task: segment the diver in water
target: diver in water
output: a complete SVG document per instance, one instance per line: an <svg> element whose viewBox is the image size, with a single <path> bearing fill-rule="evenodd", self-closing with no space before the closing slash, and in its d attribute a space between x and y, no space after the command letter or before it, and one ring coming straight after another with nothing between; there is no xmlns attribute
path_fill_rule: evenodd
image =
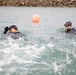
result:
<svg viewBox="0 0 76 75"><path fill-rule="evenodd" d="M17 26L15 25L13 25L9 27L5 27L4 30L3 34L5 34L11 36L11 38L15 39L19 39L17 38L22 37L22 35L18 30Z"/></svg>
<svg viewBox="0 0 76 75"><path fill-rule="evenodd" d="M65 28L66 29L62 32L68 33L72 33L76 34L76 30L73 28L72 27L72 23L69 21L64 24Z"/></svg>

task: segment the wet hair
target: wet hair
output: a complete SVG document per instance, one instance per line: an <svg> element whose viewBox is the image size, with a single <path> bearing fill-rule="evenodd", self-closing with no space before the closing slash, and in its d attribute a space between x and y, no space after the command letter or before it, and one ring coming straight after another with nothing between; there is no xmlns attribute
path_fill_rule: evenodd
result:
<svg viewBox="0 0 76 75"><path fill-rule="evenodd" d="M72 26L72 23L69 21L64 24L65 27Z"/></svg>
<svg viewBox="0 0 76 75"><path fill-rule="evenodd" d="M9 27L9 30L13 29L18 30L17 26L15 25L13 25Z"/></svg>
<svg viewBox="0 0 76 75"><path fill-rule="evenodd" d="M8 26L4 28L4 30L3 34L6 34L8 32L9 28Z"/></svg>

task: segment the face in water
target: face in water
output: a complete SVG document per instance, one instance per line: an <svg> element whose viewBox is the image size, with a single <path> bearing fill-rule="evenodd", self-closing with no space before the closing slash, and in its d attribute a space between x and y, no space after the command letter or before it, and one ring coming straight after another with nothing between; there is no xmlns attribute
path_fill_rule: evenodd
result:
<svg viewBox="0 0 76 75"><path fill-rule="evenodd" d="M63 25L67 28L65 29L71 29L72 25L73 24L69 21L67 22L65 22L67 23Z"/></svg>
<svg viewBox="0 0 76 75"><path fill-rule="evenodd" d="M17 30L13 28L11 28L10 32L13 33L17 32Z"/></svg>
<svg viewBox="0 0 76 75"><path fill-rule="evenodd" d="M9 27L9 32L13 33L17 32L18 29L17 26L13 25Z"/></svg>
<svg viewBox="0 0 76 75"><path fill-rule="evenodd" d="M71 29L71 26L66 26L66 29Z"/></svg>

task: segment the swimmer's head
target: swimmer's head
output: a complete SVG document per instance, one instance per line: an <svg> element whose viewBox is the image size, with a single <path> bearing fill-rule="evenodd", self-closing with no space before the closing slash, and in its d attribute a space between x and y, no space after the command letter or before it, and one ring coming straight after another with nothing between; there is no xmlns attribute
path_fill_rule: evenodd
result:
<svg viewBox="0 0 76 75"><path fill-rule="evenodd" d="M69 21L64 24L65 27L72 26L72 23Z"/></svg>
<svg viewBox="0 0 76 75"><path fill-rule="evenodd" d="M16 25L13 25L9 27L9 31L12 32L17 32L18 29Z"/></svg>

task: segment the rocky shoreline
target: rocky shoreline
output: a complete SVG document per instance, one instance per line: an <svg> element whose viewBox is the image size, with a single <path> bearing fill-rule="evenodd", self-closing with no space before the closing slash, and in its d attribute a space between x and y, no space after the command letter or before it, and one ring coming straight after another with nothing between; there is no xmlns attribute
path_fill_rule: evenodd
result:
<svg viewBox="0 0 76 75"><path fill-rule="evenodd" d="M76 7L76 0L0 0L0 6L27 6L34 7L32 6L37 7L41 6L44 7Z"/></svg>

